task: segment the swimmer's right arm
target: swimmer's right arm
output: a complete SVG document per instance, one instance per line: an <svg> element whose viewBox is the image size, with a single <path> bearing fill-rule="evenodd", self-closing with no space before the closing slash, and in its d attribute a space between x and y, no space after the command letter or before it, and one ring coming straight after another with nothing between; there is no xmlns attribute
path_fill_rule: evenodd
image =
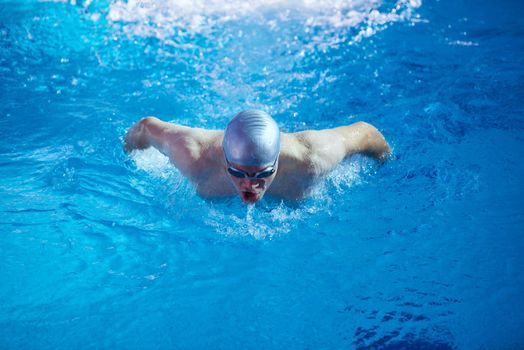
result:
<svg viewBox="0 0 524 350"><path fill-rule="evenodd" d="M143 118L132 126L127 133L124 142L124 149L128 153L135 149L142 150L150 147L154 147L167 156L169 156L169 148L167 144L167 131L172 128L173 124L164 122L154 117L149 116L144 118Z"/></svg>
<svg viewBox="0 0 524 350"><path fill-rule="evenodd" d="M135 149L139 150L154 147L170 159L171 163L177 167L185 176L193 176L197 170L196 161L200 154L199 143L195 141L196 134L193 128L183 126L162 121L154 117L145 117L135 124L128 130L124 143L124 148L126 152L130 152Z"/></svg>

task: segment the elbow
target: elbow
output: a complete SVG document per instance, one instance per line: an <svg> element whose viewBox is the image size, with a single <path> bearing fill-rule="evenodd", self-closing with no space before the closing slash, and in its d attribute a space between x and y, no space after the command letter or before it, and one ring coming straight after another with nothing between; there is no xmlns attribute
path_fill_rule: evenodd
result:
<svg viewBox="0 0 524 350"><path fill-rule="evenodd" d="M388 143L384 140L382 149L381 149L377 155L377 159L382 162L385 162L391 154L391 149Z"/></svg>
<svg viewBox="0 0 524 350"><path fill-rule="evenodd" d="M371 124L368 123L363 121L360 121L353 124L357 126L358 130L359 130L365 135L369 137L377 137L377 135L383 136L382 135L378 129Z"/></svg>
<svg viewBox="0 0 524 350"><path fill-rule="evenodd" d="M143 117L137 124L139 124L141 127L146 128L150 125L154 123L159 120L158 118L151 116L145 116L147 117Z"/></svg>
<svg viewBox="0 0 524 350"><path fill-rule="evenodd" d="M381 162L385 162L388 158L388 157L391 153L391 149L387 142L382 138L379 142L377 142L372 146L368 148L367 152L365 152L366 154L376 159Z"/></svg>
<svg viewBox="0 0 524 350"><path fill-rule="evenodd" d="M391 153L391 149L384 136L381 132L376 129L375 130L375 135L373 136L373 140L371 141L372 145L371 149L372 149L373 156L382 162L387 160L387 158Z"/></svg>
<svg viewBox="0 0 524 350"><path fill-rule="evenodd" d="M363 132L365 141L364 144L365 153L381 161L385 161L391 152L391 149L384 136L377 128L370 124L365 122L361 121L357 123L359 128Z"/></svg>

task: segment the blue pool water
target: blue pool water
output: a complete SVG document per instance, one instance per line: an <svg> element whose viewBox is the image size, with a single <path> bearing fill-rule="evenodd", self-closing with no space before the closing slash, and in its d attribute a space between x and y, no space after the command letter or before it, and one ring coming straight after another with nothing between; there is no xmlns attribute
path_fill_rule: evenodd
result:
<svg viewBox="0 0 524 350"><path fill-rule="evenodd" d="M524 23L521 18L524 5L518 1L428 0L278 1L127 1L0 1L0 349L211 349L524 349L524 203L524 146ZM284 131L325 128L365 120L379 127L395 151L384 166L364 157L350 158L320 183L311 198L295 204L270 197L250 208L235 198L208 201L197 196L189 183L154 149L125 155L120 144L126 129L141 117L151 115L184 125L221 129L237 111L256 107L270 112Z"/></svg>

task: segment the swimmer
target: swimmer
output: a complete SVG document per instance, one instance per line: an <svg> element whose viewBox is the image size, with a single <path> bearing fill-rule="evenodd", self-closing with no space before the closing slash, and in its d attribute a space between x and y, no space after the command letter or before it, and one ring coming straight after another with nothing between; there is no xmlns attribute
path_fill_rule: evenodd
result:
<svg viewBox="0 0 524 350"><path fill-rule="evenodd" d="M281 133L277 124L271 116L260 110L248 110L239 113L230 121L224 131L188 127L161 121L154 117L145 117L132 126L127 133L124 144L126 152L153 147L168 157L173 165L196 186L196 190L202 197L215 197L239 195L243 202L251 204L257 202L267 193L272 196L294 200L304 198L310 191L318 179L332 170L338 164L349 156L358 153L370 156L382 161L390 152L390 148L383 136L376 128L366 122L357 122L353 124L330 129L305 131L293 133Z"/></svg>

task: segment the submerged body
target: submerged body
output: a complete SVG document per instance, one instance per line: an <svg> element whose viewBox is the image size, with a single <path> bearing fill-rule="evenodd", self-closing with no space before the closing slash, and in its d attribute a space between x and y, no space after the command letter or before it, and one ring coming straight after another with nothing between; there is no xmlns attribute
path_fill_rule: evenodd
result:
<svg viewBox="0 0 524 350"><path fill-rule="evenodd" d="M154 117L145 117L129 129L125 142L125 148L128 152L134 149L144 149L152 146L168 157L173 164L196 186L196 192L205 197L218 197L239 194L244 202L253 203L261 199L265 193L285 199L301 199L308 194L317 180L326 174L347 157L356 153L362 153L382 160L391 151L382 134L373 126L364 122L360 122L331 129L305 131L293 133L280 133L280 152L275 162L275 172L270 176L262 178L239 178L232 176L228 171L228 165L247 174L253 174L265 170L264 166L233 163L226 160L223 147L224 131L195 128L164 122Z"/></svg>

